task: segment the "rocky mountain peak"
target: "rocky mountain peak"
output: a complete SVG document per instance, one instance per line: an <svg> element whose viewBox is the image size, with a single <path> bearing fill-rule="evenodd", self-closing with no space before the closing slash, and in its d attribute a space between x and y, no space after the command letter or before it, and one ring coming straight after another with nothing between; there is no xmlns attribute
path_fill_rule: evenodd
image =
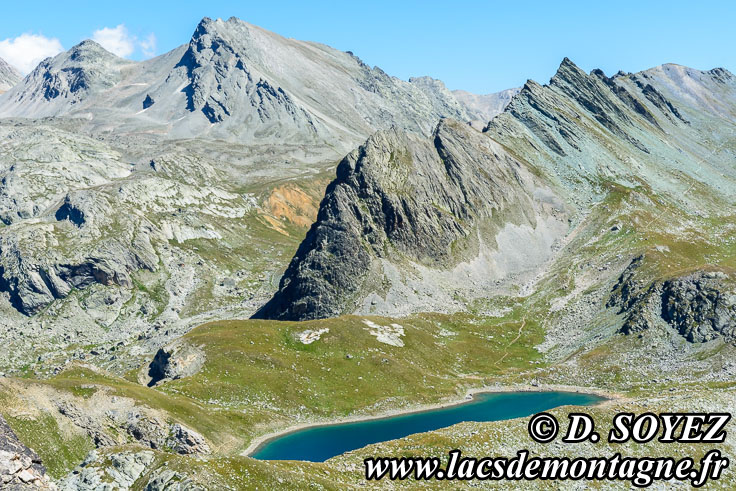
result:
<svg viewBox="0 0 736 491"><path fill-rule="evenodd" d="M225 52L243 57L249 55L258 56L263 46L263 39L257 39L258 34L267 36L267 32L235 17L230 18L226 20L204 17L196 27L190 41L190 47L199 50L209 49L215 52ZM274 34L272 36L281 37Z"/></svg>
<svg viewBox="0 0 736 491"><path fill-rule="evenodd" d="M301 144L334 141L346 152L376 130L396 125L409 130L429 134L439 117L444 116L471 119L469 109L459 103L441 82L428 78L420 78L407 82L388 75L377 68L370 68L353 55L316 43L288 39L235 18L227 20L204 18L196 28L185 51L165 82L143 96L141 102L148 96L155 101L169 99L172 92L185 94L188 114L183 116L188 128L199 127L210 132L227 134L244 133L263 141L297 141ZM157 113L170 114L163 104L150 108L147 117Z"/></svg>
<svg viewBox="0 0 736 491"><path fill-rule="evenodd" d="M73 61L80 64L89 63L93 64L98 62L100 58L107 58L115 60L120 59L115 55L108 51L98 43L90 39L86 39L76 45L66 52L69 61Z"/></svg>
<svg viewBox="0 0 736 491"><path fill-rule="evenodd" d="M722 83L726 83L728 81L732 81L736 78L731 72L724 68L720 67L716 67L708 71L708 74L712 76L715 79Z"/></svg>
<svg viewBox="0 0 736 491"><path fill-rule="evenodd" d="M406 81L391 76L376 67L369 67L354 55L317 43L286 38L235 18L224 20L204 17L196 27L188 43L156 58L142 62L122 60L91 41L86 41L55 57L45 60L31 75L0 100L0 116L39 117L84 114L90 127L105 126L102 122L112 111L127 131L136 132L155 128L173 139L198 137L259 144L319 146L319 155L330 152L330 159L339 158L377 130L393 125L428 136L439 118L445 116L465 121L488 118L488 111L458 101L440 81L421 77Z"/></svg>
<svg viewBox="0 0 736 491"><path fill-rule="evenodd" d="M564 81L571 82L585 78L587 74L566 56L560 64L555 74L551 79L550 83L553 84L557 81Z"/></svg>
<svg viewBox="0 0 736 491"><path fill-rule="evenodd" d="M605 77L602 71L598 69L592 71L590 75L573 63L569 58L565 57L559 67L555 74L550 80L549 85L564 90L569 93L573 93L577 90L583 90L584 87L591 88L599 77L596 77L595 74L601 74Z"/></svg>
<svg viewBox="0 0 736 491"><path fill-rule="evenodd" d="M12 89L5 97L10 102L2 108L3 112L9 113L18 112L25 116L32 114L39 117L52 116L66 112L69 108L77 105L91 95L112 87L120 81L121 77L120 71L123 66L134 63L118 57L106 50L95 41L85 40L70 49L55 56L44 60L19 84Z"/></svg>

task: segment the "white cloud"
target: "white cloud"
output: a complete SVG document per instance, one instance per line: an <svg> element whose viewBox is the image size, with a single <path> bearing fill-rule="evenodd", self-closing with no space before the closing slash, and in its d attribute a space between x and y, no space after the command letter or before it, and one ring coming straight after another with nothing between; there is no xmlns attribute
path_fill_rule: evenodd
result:
<svg viewBox="0 0 736 491"><path fill-rule="evenodd" d="M54 56L64 50L58 38L48 38L42 35L30 34L26 33L14 38L10 38L0 41L0 57L10 64L18 69L24 75L28 73L36 67L40 61L50 56Z"/></svg>
<svg viewBox="0 0 736 491"><path fill-rule="evenodd" d="M98 43L107 50L120 57L127 57L131 55L135 48L135 37L130 35L124 24L121 24L114 28L105 27L101 29L94 31L92 39Z"/></svg>
<svg viewBox="0 0 736 491"><path fill-rule="evenodd" d="M139 40L136 36L129 33L127 28L123 23L114 28L104 27L93 32L92 39L97 42L103 47L114 54L121 57L129 57L138 48L145 57L153 57L156 51L157 41L155 34L151 33L142 40Z"/></svg>
<svg viewBox="0 0 736 491"><path fill-rule="evenodd" d="M144 56L147 57L153 57L156 52L157 43L157 39L154 33L150 33L145 39L139 42L140 47Z"/></svg>

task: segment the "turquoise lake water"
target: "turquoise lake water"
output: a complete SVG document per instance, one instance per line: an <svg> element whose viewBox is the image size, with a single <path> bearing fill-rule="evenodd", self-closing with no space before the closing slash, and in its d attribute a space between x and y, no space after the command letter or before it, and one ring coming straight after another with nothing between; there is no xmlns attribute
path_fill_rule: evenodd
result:
<svg viewBox="0 0 736 491"><path fill-rule="evenodd" d="M504 393L484 393L475 395L471 401L448 407L384 418L350 423L310 427L280 436L266 442L250 456L262 460L298 460L320 462L349 451L371 444L447 427L461 422L472 421L476 422L495 421L528 416L556 407L567 405L592 405L604 399L596 395L567 392L508 392Z"/></svg>

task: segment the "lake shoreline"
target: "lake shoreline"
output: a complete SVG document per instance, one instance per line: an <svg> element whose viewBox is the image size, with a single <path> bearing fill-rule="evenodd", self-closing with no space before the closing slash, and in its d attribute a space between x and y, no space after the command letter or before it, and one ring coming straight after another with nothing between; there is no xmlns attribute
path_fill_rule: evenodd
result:
<svg viewBox="0 0 736 491"><path fill-rule="evenodd" d="M335 419L323 422L306 422L291 426L283 430L265 434L255 438L247 448L239 455L250 457L262 447L271 441L291 433L309 428L384 419L404 415L419 413L461 405L471 401L475 395L491 393L522 392L565 392L595 395L604 399L588 407L593 407L607 404L624 399L623 395L597 388L553 384L536 386L528 385L492 385L468 389L463 398L439 403L417 406L413 408L395 409L373 415L357 416Z"/></svg>

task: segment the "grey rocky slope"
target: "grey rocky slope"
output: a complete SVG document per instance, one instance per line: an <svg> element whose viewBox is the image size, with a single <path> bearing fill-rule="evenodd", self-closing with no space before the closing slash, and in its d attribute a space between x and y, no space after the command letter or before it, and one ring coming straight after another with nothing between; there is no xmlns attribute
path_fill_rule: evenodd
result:
<svg viewBox="0 0 736 491"><path fill-rule="evenodd" d="M452 92L456 99L463 104L477 113L478 117L472 121L473 126L480 129L486 125L488 121L492 119L497 115L502 113L511 100L521 89L519 88L511 88L499 92L481 95L472 93L462 90L454 90Z"/></svg>
<svg viewBox="0 0 736 491"><path fill-rule="evenodd" d="M63 350L66 344L104 344L103 354L124 340L147 337L161 329L160 335L174 335L175 330L200 321L190 319L205 312L231 308L253 312L252 302L272 289L267 279L280 262L276 250L294 241L287 232L275 232L266 220L280 220L270 209L272 173L289 173L287 164L265 167L246 149L230 145L181 142L170 145L136 139L126 140L130 145L88 137L51 119L44 122L0 123L0 218L5 223L0 232L0 290L4 291L0 309L5 320L1 336L12 348L0 353L4 365L19 356L37 358L46 350ZM246 251L251 247L274 248L273 257L257 257ZM232 246L243 252L242 257L230 259L219 251ZM307 165L299 170L309 177L320 169ZM26 342L31 334L38 341L34 348ZM246 191L247 184L257 193ZM296 227L289 233L301 233Z"/></svg>
<svg viewBox="0 0 736 491"><path fill-rule="evenodd" d="M20 73L16 69L0 57L0 94L1 94L7 91L17 84L22 78Z"/></svg>
<svg viewBox="0 0 736 491"><path fill-rule="evenodd" d="M565 207L552 190L535 177L526 166L493 141L464 124L446 118L439 123L431 139L422 139L397 130L379 132L341 162L337 169L337 179L328 187L319 215L282 279L279 292L256 316L268 318L298 320L335 316L357 310L397 313L414 305L434 289L436 295L425 308L430 310L439 303L452 302L451 293L468 297L480 295L494 284L500 289L499 282L534 270L550 257L555 243L566 234L568 225Z"/></svg>
<svg viewBox="0 0 736 491"><path fill-rule="evenodd" d="M175 138L197 137L263 144L285 143L332 149L331 155L344 154L376 130L395 126L429 135L439 117L448 116L464 120L477 119L481 113L462 104L439 82L422 78L407 82L388 75L378 68L370 68L353 55L316 43L288 39L234 18L224 21L205 18L197 27L189 44L154 59L139 63L128 62L106 52L92 41L86 41L69 51L42 62L32 74L0 100L0 115L22 117L61 115L89 118L89 128L105 132L114 119L116 131L138 131L153 132Z"/></svg>
<svg viewBox="0 0 736 491"><path fill-rule="evenodd" d="M701 72L677 66L663 66L638 74L607 77L597 69L588 75L566 58L548 85L542 86L530 80L502 113L490 121L482 136L443 122L432 139L435 152L419 152L396 133L379 133L340 164L337 178L329 187L317 220L286 271L277 294L257 315L270 318L299 320L355 312L371 312L397 315L411 310L452 309L452 294L470 298L467 279L480 270L492 282L522 271L513 267L523 263L527 272L550 258L555 240L560 241L568 231L566 227L538 228L529 201L517 197L532 194L522 180L496 174L509 163L541 177L538 186L556 190L562 201L555 201L555 208L573 210L569 221L579 224L610 191L612 185L634 188L643 185L657 199L676 209L713 217L733 215L736 192L736 169L730 149L736 140L736 77L721 69ZM474 239L478 216L493 216L495 229L469 248L464 242ZM529 214L526 223L512 220L503 228L507 215ZM511 226L532 226L527 237ZM486 271L488 251L497 256ZM493 213L487 212L501 202L508 205ZM701 192L689 194L696 185Z"/></svg>

